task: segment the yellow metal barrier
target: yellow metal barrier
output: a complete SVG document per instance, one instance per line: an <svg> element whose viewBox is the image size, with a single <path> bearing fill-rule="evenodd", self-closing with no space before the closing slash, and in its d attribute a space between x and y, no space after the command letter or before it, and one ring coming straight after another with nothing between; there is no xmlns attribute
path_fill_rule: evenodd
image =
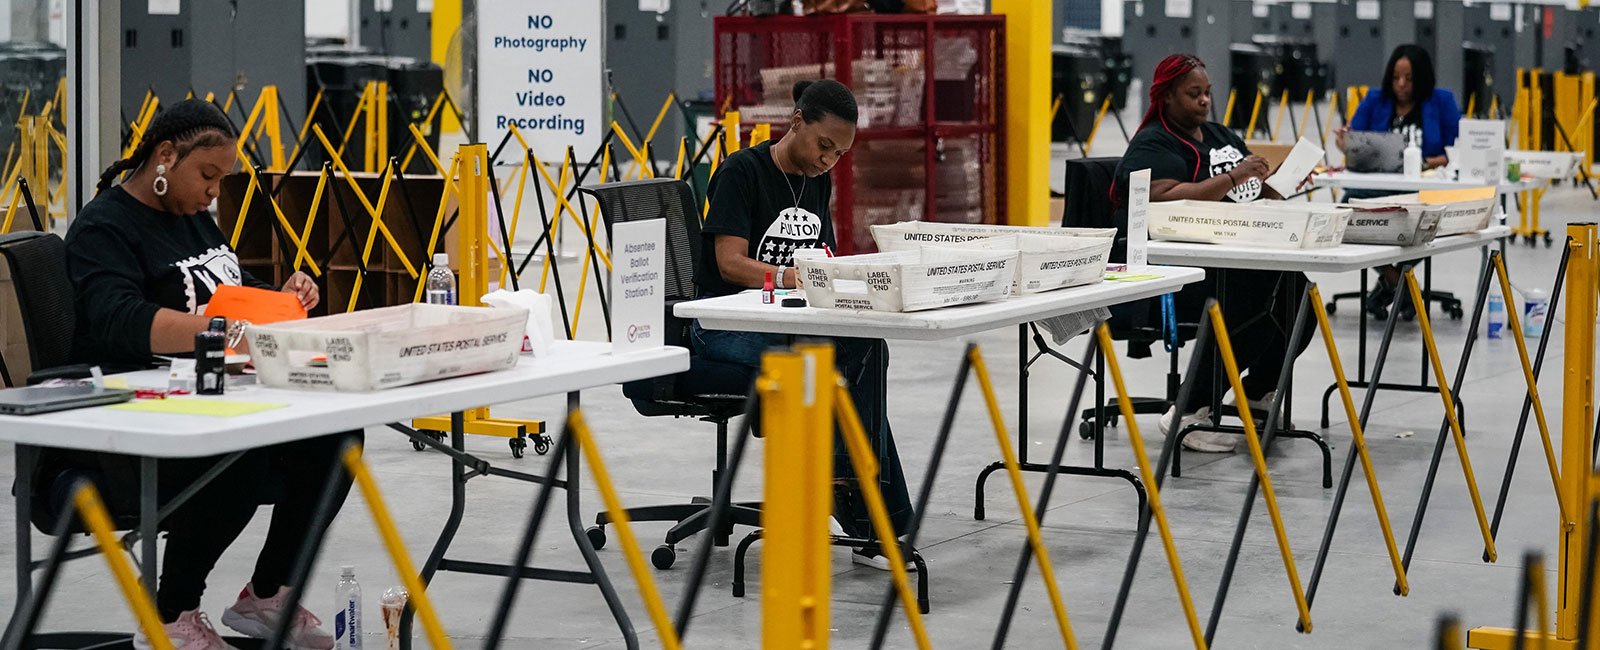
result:
<svg viewBox="0 0 1600 650"><path fill-rule="evenodd" d="M1103 322L1097 329L1100 348L1106 360L1107 368L1116 392L1120 411L1127 428L1127 436L1148 493L1149 508L1158 528L1194 646L1198 650L1205 650L1207 646L1203 629L1199 623L1191 595L1160 497L1158 481L1153 472L1136 419L1133 405L1125 385L1119 362L1115 354L1109 326Z"/></svg>
<svg viewBox="0 0 1600 650"><path fill-rule="evenodd" d="M1091 150L1096 135L1110 106L1111 99L1108 95L1103 101L1098 111L1090 132L1084 146L1085 151ZM752 145L756 143L752 140Z"/></svg>
<svg viewBox="0 0 1600 650"><path fill-rule="evenodd" d="M1231 128L1231 119L1235 102L1237 89L1230 89L1223 118L1224 118L1223 126L1226 128Z"/></svg>
<svg viewBox="0 0 1600 650"><path fill-rule="evenodd" d="M1595 413L1595 326L1600 285L1600 258L1596 249L1600 242L1600 233L1594 223L1577 223L1567 225L1569 262L1567 267L1563 364L1561 499L1570 508L1593 504L1600 491L1600 474L1592 473L1594 441L1591 436ZM1551 650L1577 650L1583 613L1581 609L1584 582L1593 580L1595 567L1587 566L1586 555L1590 541L1588 524L1563 520L1559 532L1556 632L1543 634L1547 622L1539 621L1541 632L1528 633L1519 641L1515 630L1504 628L1474 628L1468 634L1468 646L1480 650L1510 650L1531 641ZM1538 609L1544 611L1548 604L1540 603Z"/></svg>
<svg viewBox="0 0 1600 650"><path fill-rule="evenodd" d="M1247 400L1236 399L1239 415L1243 424L1244 434L1267 507L1299 616L1299 632L1312 633L1312 621L1279 508L1270 475L1267 468L1263 450ZM1235 395L1246 395L1227 329L1220 306L1214 303L1209 308L1209 316L1231 387Z"/></svg>
<svg viewBox="0 0 1600 650"><path fill-rule="evenodd" d="M117 538L111 518L98 492L92 484L85 482L74 491L73 500L77 512L92 535L148 641L156 650L175 650L173 645L165 630L154 604Z"/></svg>
<svg viewBox="0 0 1600 650"><path fill-rule="evenodd" d="M1355 406L1335 340L1333 330L1320 291L1315 284L1309 288L1311 302L1329 358L1346 416L1351 428L1353 445L1361 464L1396 580L1396 594L1404 596L1409 594L1409 586L1407 576L1395 539L1365 438L1363 426Z"/></svg>
<svg viewBox="0 0 1600 650"><path fill-rule="evenodd" d="M390 172L386 171L377 205L373 204L361 189L354 176L334 149L319 125L313 125L312 131L329 154L330 161L342 175L358 200L367 211L373 222L374 231L381 233L405 268L411 278L416 279L419 275L415 267L408 258L383 220L382 209L386 201ZM369 233L369 250L373 233Z"/></svg>
<svg viewBox="0 0 1600 650"><path fill-rule="evenodd" d="M1417 320L1421 329L1430 364L1435 377L1445 413L1455 444L1474 509L1485 545L1485 556L1490 563L1496 561L1497 553L1489 524L1485 515L1465 441L1463 431L1458 418L1454 398L1438 352L1425 301L1413 270L1407 267L1405 277L1413 305L1422 305L1416 310Z"/></svg>
<svg viewBox="0 0 1600 650"><path fill-rule="evenodd" d="M985 363L976 346L970 348L969 356L986 403L997 441L1027 532L1028 540L1034 555L1040 566L1040 573L1050 600L1060 634L1068 650L1076 650L1077 644L1054 571L1044 544L1037 517L1030 500L1021 473Z"/></svg>
<svg viewBox="0 0 1600 650"><path fill-rule="evenodd" d="M1275 141L1282 132L1282 122L1289 109L1289 101L1288 90L1284 89L1279 100L1279 106L1273 129L1269 134L1269 139Z"/></svg>
<svg viewBox="0 0 1600 650"><path fill-rule="evenodd" d="M444 631L417 571L409 556L394 520L382 498L376 482L362 459L361 447L353 445L344 452L342 462L366 500L371 515L402 582L409 593L410 604L421 621L432 647L437 650L447 650L453 646Z"/></svg>
<svg viewBox="0 0 1600 650"><path fill-rule="evenodd" d="M1568 526L1578 525L1575 510L1570 507L1562 493L1560 474L1544 410L1524 338L1518 309L1508 309L1506 314L1508 326L1517 349L1527 391L1541 440L1561 519ZM1491 257L1503 297L1509 299L1513 295L1503 258L1498 251L1492 251Z"/></svg>
<svg viewBox="0 0 1600 650"><path fill-rule="evenodd" d="M1249 139L1253 137L1256 131L1257 119L1260 113L1261 106L1263 101L1263 92L1258 88L1256 92L1254 103L1251 114L1245 134L1245 138Z"/></svg>
<svg viewBox="0 0 1600 650"><path fill-rule="evenodd" d="M830 489L796 489L796 486L826 486L831 484L833 455L832 428L834 352L830 345L803 345L790 352L772 352L764 355L757 389L761 397L762 430L765 437L765 488L762 517L766 533L764 554L784 561L762 563L762 647L827 649L829 642L831 563L827 524L832 508Z"/></svg>

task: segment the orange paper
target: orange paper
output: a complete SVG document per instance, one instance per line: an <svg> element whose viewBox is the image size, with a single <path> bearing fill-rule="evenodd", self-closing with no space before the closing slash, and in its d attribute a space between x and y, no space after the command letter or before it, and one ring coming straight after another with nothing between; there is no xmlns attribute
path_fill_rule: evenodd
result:
<svg viewBox="0 0 1600 650"><path fill-rule="evenodd" d="M218 287L204 311L206 316L220 316L233 320L246 320L253 324L267 324L284 321L305 319L307 315L296 296L291 293L241 286L226 285Z"/></svg>
<svg viewBox="0 0 1600 650"><path fill-rule="evenodd" d="M1481 200L1496 197L1497 188L1490 186L1484 187L1442 190L1426 190L1418 193L1419 202L1430 204L1435 204Z"/></svg>

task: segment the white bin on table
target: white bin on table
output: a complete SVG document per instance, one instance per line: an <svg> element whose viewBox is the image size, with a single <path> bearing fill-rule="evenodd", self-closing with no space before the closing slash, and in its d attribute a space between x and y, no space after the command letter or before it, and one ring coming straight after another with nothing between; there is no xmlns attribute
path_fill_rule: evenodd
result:
<svg viewBox="0 0 1600 650"><path fill-rule="evenodd" d="M1152 238L1162 240L1236 245L1255 248L1314 249L1338 246L1342 241L1351 210L1334 206L1301 202L1260 201L1244 204L1205 201L1181 200L1149 203L1148 229Z"/></svg>
<svg viewBox="0 0 1600 650"><path fill-rule="evenodd" d="M1584 152L1556 152L1512 150L1505 152L1505 161L1518 163L1520 174L1535 178L1556 180L1574 178L1584 157Z"/></svg>
<svg viewBox="0 0 1600 650"><path fill-rule="evenodd" d="M797 259L795 263L808 302L812 307L873 311L907 312L995 300L1011 296L1017 270L1018 254L1016 250L991 250L950 248L926 246L918 250L838 257Z"/></svg>
<svg viewBox="0 0 1600 650"><path fill-rule="evenodd" d="M267 386L306 390L356 392L397 387L420 382L511 368L516 365L528 314L527 310L412 304L289 322L250 326L247 332L259 382Z"/></svg>
<svg viewBox="0 0 1600 650"><path fill-rule="evenodd" d="M1443 208L1436 237L1440 237L1481 231L1490 224L1497 197L1497 189L1493 187L1483 187L1448 190L1435 190L1366 199L1353 199L1349 203L1359 205L1425 205Z"/></svg>
<svg viewBox="0 0 1600 650"><path fill-rule="evenodd" d="M1445 210L1444 206L1405 204L1353 203L1348 206L1353 211L1344 235L1344 243L1352 243L1409 246L1418 246L1432 241L1436 235Z"/></svg>
<svg viewBox="0 0 1600 650"><path fill-rule="evenodd" d="M1101 282L1116 232L1114 229L1054 228L938 223L913 221L887 225L872 225L872 233L880 251L890 252L916 249L929 244L984 248L995 250L1012 249L1020 252L1015 293L1026 294Z"/></svg>

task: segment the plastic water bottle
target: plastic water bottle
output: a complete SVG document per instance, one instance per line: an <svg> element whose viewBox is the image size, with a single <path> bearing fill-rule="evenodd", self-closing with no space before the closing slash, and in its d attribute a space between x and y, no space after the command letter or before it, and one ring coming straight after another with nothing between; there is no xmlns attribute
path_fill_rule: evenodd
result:
<svg viewBox="0 0 1600 650"><path fill-rule="evenodd" d="M341 577L335 588L335 597L339 610L334 617L336 650L360 650L362 646L361 624L362 616L362 595L361 588L355 577L353 566L346 565L341 567Z"/></svg>
<svg viewBox="0 0 1600 650"><path fill-rule="evenodd" d="M1535 338L1542 336L1546 326L1549 304L1549 297L1542 289L1531 289L1526 293L1524 303L1524 337Z"/></svg>
<svg viewBox="0 0 1600 650"><path fill-rule="evenodd" d="M432 262L432 267L425 278L424 302L431 304L440 304L453 305L457 304L456 284L454 276L450 269L447 253L435 253Z"/></svg>
<svg viewBox="0 0 1600 650"><path fill-rule="evenodd" d="M1419 141L1420 133L1413 132L1412 136L1408 141L1403 151L1403 167L1404 175L1409 178L1417 178L1421 176L1422 166L1422 155Z"/></svg>
<svg viewBox="0 0 1600 650"><path fill-rule="evenodd" d="M1490 293L1487 299L1488 318L1487 323L1487 338L1492 339L1498 339L1502 338L1507 319L1506 310L1506 305L1504 297L1498 293Z"/></svg>

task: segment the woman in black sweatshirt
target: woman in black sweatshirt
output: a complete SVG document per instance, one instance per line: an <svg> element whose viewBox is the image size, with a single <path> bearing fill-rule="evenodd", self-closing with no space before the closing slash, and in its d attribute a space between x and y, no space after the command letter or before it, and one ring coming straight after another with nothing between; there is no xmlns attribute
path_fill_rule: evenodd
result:
<svg viewBox="0 0 1600 650"><path fill-rule="evenodd" d="M81 209L66 237L68 270L76 292L77 336L74 354L80 362L111 367L150 367L160 355L191 355L195 335L209 326L204 310L217 286L234 285L274 288L244 272L209 211L223 177L235 168L236 140L231 123L215 105L193 98L171 106L153 119L134 154L104 170L95 199ZM249 451L160 523L168 535L155 602L170 638L185 650L228 648L200 608L206 578L224 551L246 527L264 496L262 486L277 492L270 527L250 581L222 616L223 624L255 639L267 637L285 613L289 571L300 544L312 531L315 507L345 442L362 438L358 430ZM163 502L180 492L221 460L213 458L161 460L158 470L159 493ZM107 493L137 494L133 458L99 453L92 463L102 471ZM304 608L292 613L291 648L330 650L335 641ZM320 300L314 280L297 272L281 287L310 309ZM349 481L340 478L338 502L348 493ZM136 648L151 647L141 632L133 640ZM111 184L122 172L132 172L120 185Z"/></svg>

